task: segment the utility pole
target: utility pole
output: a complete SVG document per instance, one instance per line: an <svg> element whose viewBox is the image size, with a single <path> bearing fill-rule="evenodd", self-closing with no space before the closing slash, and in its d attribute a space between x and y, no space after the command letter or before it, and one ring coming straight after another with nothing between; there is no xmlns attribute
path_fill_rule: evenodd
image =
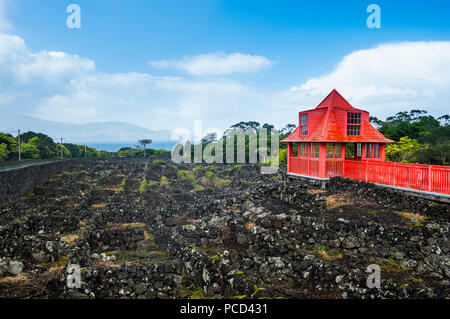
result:
<svg viewBox="0 0 450 319"><path fill-rule="evenodd" d="M62 145L63 141L63 139L61 136L61 159L63 159L63 143Z"/></svg>
<svg viewBox="0 0 450 319"><path fill-rule="evenodd" d="M21 146L20 133L20 129L18 129L18 148L19 162L21 162Z"/></svg>

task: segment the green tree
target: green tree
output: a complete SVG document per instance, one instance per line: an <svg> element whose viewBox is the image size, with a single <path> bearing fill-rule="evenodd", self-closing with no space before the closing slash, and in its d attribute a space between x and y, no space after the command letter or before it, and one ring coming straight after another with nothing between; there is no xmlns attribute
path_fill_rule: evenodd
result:
<svg viewBox="0 0 450 319"><path fill-rule="evenodd" d="M9 155L8 145L5 143L1 143L0 146L0 162L6 161L8 159Z"/></svg>
<svg viewBox="0 0 450 319"><path fill-rule="evenodd" d="M121 148L118 152L118 156L121 157L132 157L143 156L144 154L144 150L140 149L133 148L129 147L123 147L125 148Z"/></svg>
<svg viewBox="0 0 450 319"><path fill-rule="evenodd" d="M57 148L59 149L59 154L61 154L61 149L62 147L63 157L72 157L71 154L71 152L62 144L57 144Z"/></svg>
<svg viewBox="0 0 450 319"><path fill-rule="evenodd" d="M296 128L296 125L294 124L287 124L285 127L280 130L280 134L284 137L286 137L292 133Z"/></svg>
<svg viewBox="0 0 450 319"><path fill-rule="evenodd" d="M21 143L21 154L22 158L29 159L39 159L40 157L39 151L37 147L35 145L28 143Z"/></svg>
<svg viewBox="0 0 450 319"><path fill-rule="evenodd" d="M57 146L54 142L50 137L46 135L41 133L36 133L31 131L25 133L21 135L21 140L26 143L30 143L38 148L40 157L45 159L55 157L59 155Z"/></svg>
<svg viewBox="0 0 450 319"><path fill-rule="evenodd" d="M372 118L371 122L376 123L378 127L381 123L379 130L385 137L398 141L403 137L407 136L413 139L417 139L420 137L424 136L431 130L440 126L440 121L436 119L432 116L426 115L427 112L423 110L413 110L409 112L400 112L393 116L387 118L385 122L382 122L375 118Z"/></svg>
<svg viewBox="0 0 450 319"><path fill-rule="evenodd" d="M432 129L428 134L419 139L419 140L429 146L429 152L425 153L428 158L428 161L434 164L448 165L450 160L450 125L447 125Z"/></svg>
<svg viewBox="0 0 450 319"><path fill-rule="evenodd" d="M411 163L419 163L423 157L427 148L427 146L418 143L417 139L411 139L406 136L401 138L400 137L400 141L396 143L388 144L386 147L386 159L390 161L396 162Z"/></svg>
<svg viewBox="0 0 450 319"><path fill-rule="evenodd" d="M13 136L9 134L5 134L0 132L0 144L5 144L7 148L8 157L4 160L10 160L16 157L18 153L18 144L16 140Z"/></svg>

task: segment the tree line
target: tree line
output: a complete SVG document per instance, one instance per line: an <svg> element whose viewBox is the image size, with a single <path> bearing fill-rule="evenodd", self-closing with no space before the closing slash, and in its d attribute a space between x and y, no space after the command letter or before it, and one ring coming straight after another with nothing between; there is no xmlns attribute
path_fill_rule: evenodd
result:
<svg viewBox="0 0 450 319"><path fill-rule="evenodd" d="M450 166L450 115L444 115L436 118L430 115L424 110L415 110L407 112L400 112L393 116L388 117L385 121L381 121L375 117L370 118L371 123L375 125L384 136L397 142L397 143L388 144L386 148L386 160L396 162L430 164Z"/></svg>
<svg viewBox="0 0 450 319"><path fill-rule="evenodd" d="M396 141L396 143L389 143L386 147L386 160L394 162L413 163L443 165L450 166L450 115L444 115L436 118L430 115L424 110L418 110L414 109L410 111L400 112L393 116L388 117L384 122L374 117L370 117L370 121L385 137ZM201 142L203 151L209 143L215 142L219 142L223 143L223 162L225 162L226 139L227 135L238 129L243 130L265 128L268 133L266 149L270 158L270 152L272 135L275 130L274 125L266 123L262 125L256 121L242 121L231 126L225 132L222 137L218 137L213 133L206 135ZM294 131L297 125L293 124L288 124L279 130L279 140L286 138ZM286 164L287 160L287 143L280 143L278 158L281 164ZM246 135L245 140L246 162L249 158L249 137ZM237 139L235 136L234 141L234 151L237 152ZM191 145L191 157L194 158L194 151L195 145ZM264 161L258 157L258 162L264 163ZM259 144L259 135L257 135L258 146Z"/></svg>
<svg viewBox="0 0 450 319"><path fill-rule="evenodd" d="M80 145L69 143L55 143L52 138L42 133L38 133L30 131L20 135L20 151L22 159L50 159L60 157L62 148L63 157L68 158L97 157L105 157L112 156L111 153L103 151L97 151L96 149L82 145ZM0 162L19 160L19 138L7 133L0 132Z"/></svg>

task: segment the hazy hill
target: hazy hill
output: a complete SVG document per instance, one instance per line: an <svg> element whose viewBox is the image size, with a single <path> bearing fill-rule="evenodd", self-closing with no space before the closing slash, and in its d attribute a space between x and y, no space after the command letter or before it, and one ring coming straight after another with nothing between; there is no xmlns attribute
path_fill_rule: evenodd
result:
<svg viewBox="0 0 450 319"><path fill-rule="evenodd" d="M69 143L86 142L123 142L136 141L143 138L150 138L156 141L170 141L170 131L166 130L160 130L156 131L141 127L132 124L121 122L95 122L83 124L74 124L62 122L50 121L36 118L24 115L14 115L0 114L0 132L10 131L19 129L23 132L30 131L40 132L48 135L57 141L62 137ZM14 131L13 135L17 135Z"/></svg>

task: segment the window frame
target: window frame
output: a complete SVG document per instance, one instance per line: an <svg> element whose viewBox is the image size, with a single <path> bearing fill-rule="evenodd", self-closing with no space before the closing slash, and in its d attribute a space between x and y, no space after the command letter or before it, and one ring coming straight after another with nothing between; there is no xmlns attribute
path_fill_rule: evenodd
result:
<svg viewBox="0 0 450 319"><path fill-rule="evenodd" d="M342 147L341 143L334 143L334 158L341 158L342 156ZM337 150L339 150L339 156L337 156Z"/></svg>
<svg viewBox="0 0 450 319"><path fill-rule="evenodd" d="M326 158L332 159L333 157L334 159L334 143L326 143Z"/></svg>
<svg viewBox="0 0 450 319"><path fill-rule="evenodd" d="M372 158L376 159L380 159L381 158L380 153L380 143L373 143L373 154Z"/></svg>
<svg viewBox="0 0 450 319"><path fill-rule="evenodd" d="M374 144L370 143L365 143L365 158L372 159L373 157L373 149L372 145Z"/></svg>
<svg viewBox="0 0 450 319"><path fill-rule="evenodd" d="M361 136L362 134L362 113L360 112L347 112L346 129L346 135L349 136Z"/></svg>
<svg viewBox="0 0 450 319"><path fill-rule="evenodd" d="M309 132L309 114L307 113L303 113L305 114L300 114L300 135L303 136L308 136ZM306 118L306 121L303 120Z"/></svg>
<svg viewBox="0 0 450 319"><path fill-rule="evenodd" d="M320 158L320 143L311 143L311 153L310 157L313 158Z"/></svg>

